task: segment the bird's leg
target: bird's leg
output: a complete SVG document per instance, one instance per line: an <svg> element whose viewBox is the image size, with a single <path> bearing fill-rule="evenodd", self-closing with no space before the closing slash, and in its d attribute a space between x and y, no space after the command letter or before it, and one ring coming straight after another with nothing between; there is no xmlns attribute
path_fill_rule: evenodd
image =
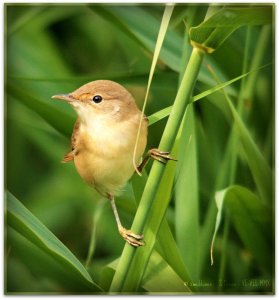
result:
<svg viewBox="0 0 279 300"><path fill-rule="evenodd" d="M178 161L176 159L172 158L169 154L169 152L163 151L158 150L160 149L152 148L154 149L150 149L145 157L141 163L138 167L138 171L141 172L149 160L151 158L152 158L160 162L165 164L168 160Z"/></svg>
<svg viewBox="0 0 279 300"><path fill-rule="evenodd" d="M139 235L134 233L130 230L125 229L122 225L119 217L115 203L114 198L115 197L110 194L108 194L108 197L111 203L112 207L115 217L120 235L122 236L125 241L126 241L131 245L135 247L143 246L145 244L142 242L143 236L144 235Z"/></svg>

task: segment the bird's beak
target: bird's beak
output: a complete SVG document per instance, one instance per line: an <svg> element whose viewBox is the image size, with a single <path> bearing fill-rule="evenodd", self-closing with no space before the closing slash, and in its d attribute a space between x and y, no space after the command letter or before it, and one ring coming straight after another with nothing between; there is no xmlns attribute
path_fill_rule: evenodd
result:
<svg viewBox="0 0 279 300"><path fill-rule="evenodd" d="M72 102L76 99L70 94L57 94L59 95L55 95L51 97L52 99L56 99L69 102Z"/></svg>

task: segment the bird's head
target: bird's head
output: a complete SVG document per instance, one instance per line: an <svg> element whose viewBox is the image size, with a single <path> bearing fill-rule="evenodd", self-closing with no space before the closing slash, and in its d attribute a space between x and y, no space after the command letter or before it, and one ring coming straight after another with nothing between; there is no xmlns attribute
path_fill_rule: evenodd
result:
<svg viewBox="0 0 279 300"><path fill-rule="evenodd" d="M82 86L73 92L68 94L61 94L52 96L51 98L65 101L72 105L82 119L98 117L99 118L104 118L125 119L132 113L139 111L132 96L123 86L115 82L107 80L97 80L88 83Z"/></svg>

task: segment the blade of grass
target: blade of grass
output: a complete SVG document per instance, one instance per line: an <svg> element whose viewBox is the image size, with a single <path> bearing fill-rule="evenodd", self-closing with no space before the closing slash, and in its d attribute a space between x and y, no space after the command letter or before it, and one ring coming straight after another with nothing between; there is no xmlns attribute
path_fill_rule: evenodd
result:
<svg viewBox="0 0 279 300"><path fill-rule="evenodd" d="M72 272L78 279L83 281L89 287L93 290L98 291L102 291L93 281L89 274L80 262L63 243L60 242L51 232L16 199L13 195L8 192L7 195L7 217L8 225L17 231L27 239L52 257L56 261L62 265L69 271L67 272Z"/></svg>
<svg viewBox="0 0 279 300"><path fill-rule="evenodd" d="M7 245L9 245L10 252L7 258L5 257L7 267L6 272L7 280L14 284L23 285L21 289L14 290L14 294L22 294L24 293L30 295L34 293L39 294L45 294L54 293L54 287L56 287L65 294L65 293L72 294L86 293L94 294L98 293L91 288L88 284L78 278L73 272L69 272L69 269L64 267L62 264L55 260L47 253L27 239L17 231L7 225ZM10 269L9 264L18 264L22 266L24 272L17 270ZM5 292L11 294L12 291L9 284L9 286ZM36 289L32 289L33 282L37 285ZM28 276L32 277L28 280Z"/></svg>
<svg viewBox="0 0 279 300"><path fill-rule="evenodd" d="M191 280L190 274L185 265L180 252L177 245L173 235L167 222L164 218L161 225L158 233L156 249L158 252L172 268L180 277L185 282ZM192 290L194 289L193 287Z"/></svg>
<svg viewBox="0 0 279 300"><path fill-rule="evenodd" d="M199 279L199 259L200 255L198 250L199 248L199 208L197 162L197 155L194 110L193 105L188 105L182 130L183 134L180 143L176 176L175 193L175 224L177 243L185 263L194 283Z"/></svg>
<svg viewBox="0 0 279 300"><path fill-rule="evenodd" d="M226 82L222 83L219 84L214 87L207 90L199 94L192 97L191 102L194 102L202 99L218 91L219 91L235 82L236 82L246 77L252 73L260 70L271 65L271 63L270 63L256 69L254 69L246 73L232 79ZM148 117L149 123L149 127L169 115L173 107L174 106L169 106L153 114Z"/></svg>
<svg viewBox="0 0 279 300"><path fill-rule="evenodd" d="M158 61L160 50L161 50L164 39L168 26L172 13L174 7L175 6L171 5L170 6L166 6L162 19L162 21L161 26L159 31L153 58L152 62L149 76L148 80L146 93L143 106L142 108L141 117L139 125L135 144L134 148L133 159L133 164L136 171L139 175L141 175L137 167L136 155L138 146L139 138L141 130L142 124L144 118L144 114L151 84L157 61Z"/></svg>

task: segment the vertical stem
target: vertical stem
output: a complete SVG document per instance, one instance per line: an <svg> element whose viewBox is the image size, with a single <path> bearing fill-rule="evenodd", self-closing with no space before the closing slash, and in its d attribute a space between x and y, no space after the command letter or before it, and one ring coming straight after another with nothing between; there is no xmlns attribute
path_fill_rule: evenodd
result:
<svg viewBox="0 0 279 300"><path fill-rule="evenodd" d="M177 133L186 109L187 104L188 105L192 95L192 91L194 87L201 65L204 56L204 52L194 47L189 61L183 77L177 94L175 100L169 119L163 134L160 145L160 148L170 150L172 147ZM161 164L158 165L162 166Z"/></svg>
<svg viewBox="0 0 279 300"><path fill-rule="evenodd" d="M170 115L161 140L159 147L161 150L170 151L174 143L176 135L184 115L185 109L191 98L193 89L200 69L204 54L201 50L194 48L180 85L177 95L175 99L172 111ZM142 198L133 223L132 230L139 233L143 231L145 223L149 213L164 171L164 165L154 160L142 197ZM123 251L110 289L111 292L121 291L127 276L132 261L137 250L129 245L126 244ZM147 262L149 258L147 257Z"/></svg>

